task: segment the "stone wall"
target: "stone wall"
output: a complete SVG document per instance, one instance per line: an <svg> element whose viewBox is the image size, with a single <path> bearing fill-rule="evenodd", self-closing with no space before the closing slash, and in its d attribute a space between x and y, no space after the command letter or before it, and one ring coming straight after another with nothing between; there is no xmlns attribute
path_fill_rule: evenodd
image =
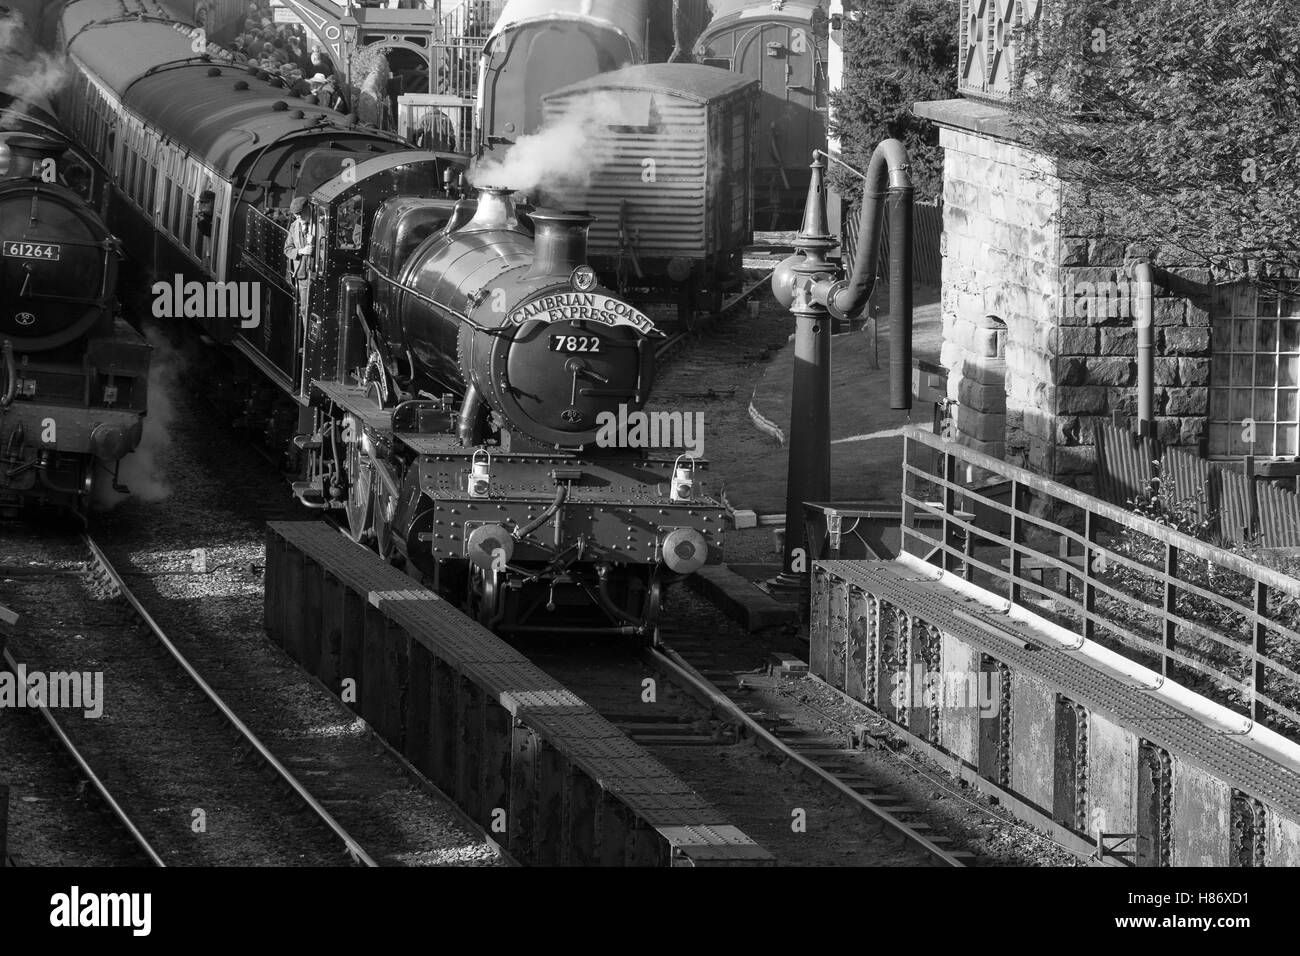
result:
<svg viewBox="0 0 1300 956"><path fill-rule="evenodd" d="M944 331L941 362L949 370L948 397L958 403L954 415L958 441L978 450L1048 473L1053 472L1052 452L1055 405L1050 289L1060 276L1057 216L1061 191L1045 163L1023 148L962 130L942 128L941 139L945 154L942 310Z"/></svg>
<svg viewBox="0 0 1300 956"><path fill-rule="evenodd" d="M1211 274L1173 248L1140 246L1112 233L1083 196L1056 179L1047 160L1010 140L1005 122L991 106L959 100L917 105L917 111L940 122L945 161L942 309L945 335L940 361L949 369L948 397L956 401L954 438L967 446L1092 491L1095 458L1094 433L1096 422L1135 418L1137 405L1134 312L1136 285L1128 271L1136 257L1149 258L1156 270L1155 402L1157 438L1197 454L1204 431L1209 378Z"/></svg>

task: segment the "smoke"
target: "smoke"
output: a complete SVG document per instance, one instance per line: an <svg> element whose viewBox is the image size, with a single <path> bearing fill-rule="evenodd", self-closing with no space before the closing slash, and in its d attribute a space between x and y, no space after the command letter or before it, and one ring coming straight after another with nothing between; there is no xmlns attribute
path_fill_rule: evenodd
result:
<svg viewBox="0 0 1300 956"><path fill-rule="evenodd" d="M48 109L48 102L68 77L68 68L64 57L39 50L22 12L0 7L0 91L16 100L25 101ZM0 120L0 129L7 128L15 122L12 118Z"/></svg>
<svg viewBox="0 0 1300 956"><path fill-rule="evenodd" d="M108 478L101 472L95 488L95 504L98 510L109 510L129 499L139 502L155 502L167 498L172 492L167 476L167 463L171 457L173 427L179 418L182 399L180 389L186 370L187 362L183 354L154 327L145 327L145 337L153 348L148 378L148 413L145 417L141 444L121 461L118 481L129 488L129 495L114 491Z"/></svg>
<svg viewBox="0 0 1300 956"><path fill-rule="evenodd" d="M569 101L566 113L543 126L537 132L520 137L503 158L480 161L470 172L470 182L476 186L499 186L522 192L562 187L585 186L606 158L599 136L606 127L625 122L620 101L608 93L593 93Z"/></svg>

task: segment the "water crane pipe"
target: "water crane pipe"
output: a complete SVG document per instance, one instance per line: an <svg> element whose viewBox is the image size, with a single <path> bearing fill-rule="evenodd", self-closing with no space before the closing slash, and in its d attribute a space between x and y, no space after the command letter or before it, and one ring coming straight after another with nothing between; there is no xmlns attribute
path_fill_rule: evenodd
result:
<svg viewBox="0 0 1300 956"><path fill-rule="evenodd" d="M881 141L873 153L865 176L863 199L858 232L859 240L849 279L813 289L814 295L825 304L832 316L841 319L856 316L865 305L874 287L880 248L881 218L887 206L890 231L889 253L890 331L890 409L911 409L912 323L912 270L913 186L910 175L910 163L904 145L896 138Z"/></svg>

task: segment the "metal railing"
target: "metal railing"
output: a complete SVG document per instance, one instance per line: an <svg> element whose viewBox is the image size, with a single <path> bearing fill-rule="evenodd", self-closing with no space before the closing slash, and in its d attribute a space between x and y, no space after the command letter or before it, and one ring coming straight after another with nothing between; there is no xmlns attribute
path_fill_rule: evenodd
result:
<svg viewBox="0 0 1300 956"><path fill-rule="evenodd" d="M905 432L902 534L904 551L940 567L993 594L1153 670L1222 705L1297 741L1300 733L1300 579L1206 543L1166 525L910 426Z"/></svg>

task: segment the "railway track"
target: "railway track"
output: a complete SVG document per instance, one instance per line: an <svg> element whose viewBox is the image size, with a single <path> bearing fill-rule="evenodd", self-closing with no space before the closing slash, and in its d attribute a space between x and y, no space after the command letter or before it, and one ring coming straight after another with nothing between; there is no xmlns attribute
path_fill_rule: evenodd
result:
<svg viewBox="0 0 1300 956"><path fill-rule="evenodd" d="M896 836L903 844L917 847L939 865L963 868L975 860L971 853L951 848L952 839L933 832L932 826L919 819L926 811L862 773L855 763L856 751L799 731L780 736L781 720L765 710L755 710L747 703L742 684L731 673L715 671L709 678L701 670L711 658L709 651L696 641L692 651L680 652L663 640L657 646L644 651L645 656L710 709L718 719L732 726L737 734L753 740L760 748L788 763L879 823L881 829ZM675 629L666 636L680 643L685 634Z"/></svg>
<svg viewBox="0 0 1300 956"><path fill-rule="evenodd" d="M706 318L706 325L719 321L748 300L771 280L770 273L764 273L758 278L747 281L738 292L724 300L719 310ZM677 329L660 342L655 351L655 358L658 363L665 364L670 361L682 350L692 335L698 334L702 329L696 326Z"/></svg>
<svg viewBox="0 0 1300 956"><path fill-rule="evenodd" d="M267 862L285 864L346 862L376 867L375 860L246 725L189 662L91 537L82 535L94 591L119 597L132 612L114 621L104 612L87 614L72 641L86 644L91 660L21 661L7 651L4 660L15 673L24 665L30 675L39 663L48 675L95 665L104 674L113 706L97 719L68 719L47 705L39 710L59 742L150 865ZM39 580L51 597L65 599L64 607L77 607L81 581L57 571ZM135 750L165 758L153 766ZM288 806L301 818L286 824ZM66 645L56 638L41 645Z"/></svg>
<svg viewBox="0 0 1300 956"><path fill-rule="evenodd" d="M863 778L842 763L851 753L815 736L786 739L770 713L753 713L739 692L734 700L724 685L738 686L734 678L713 671L707 676L670 646L641 650L615 642L577 644L558 635L552 642L526 647L529 658L562 681L634 741L651 752L785 865L965 866L974 859L918 818L924 811L873 779ZM698 625L696 641L707 640ZM670 631L670 639L686 635Z"/></svg>

